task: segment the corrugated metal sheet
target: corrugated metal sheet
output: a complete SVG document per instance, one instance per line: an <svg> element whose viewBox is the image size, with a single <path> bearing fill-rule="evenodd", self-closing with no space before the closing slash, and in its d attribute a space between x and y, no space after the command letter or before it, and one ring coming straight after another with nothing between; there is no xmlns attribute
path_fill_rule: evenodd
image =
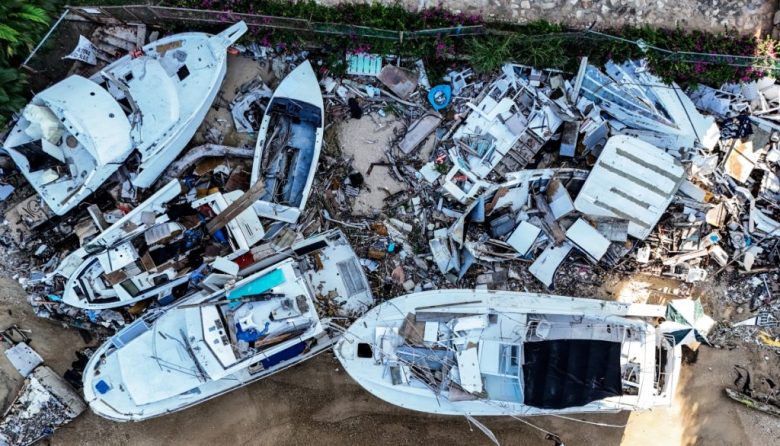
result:
<svg viewBox="0 0 780 446"><path fill-rule="evenodd" d="M642 240L648 236L663 214L686 176L683 166L673 157L662 150L638 139L622 135L618 135L609 139L600 156L575 201L575 208L584 214L593 216L616 217L629 221L628 234Z"/></svg>

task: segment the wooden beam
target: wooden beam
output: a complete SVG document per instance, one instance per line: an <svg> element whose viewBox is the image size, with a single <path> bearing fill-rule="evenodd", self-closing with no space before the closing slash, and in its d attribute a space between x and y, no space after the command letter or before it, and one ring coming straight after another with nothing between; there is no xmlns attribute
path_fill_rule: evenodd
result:
<svg viewBox="0 0 780 446"><path fill-rule="evenodd" d="M253 205L265 191L264 184L262 181L257 181L250 189L229 205L229 206L213 219L207 223L206 227L208 232L213 235L215 232L222 228L244 211Z"/></svg>

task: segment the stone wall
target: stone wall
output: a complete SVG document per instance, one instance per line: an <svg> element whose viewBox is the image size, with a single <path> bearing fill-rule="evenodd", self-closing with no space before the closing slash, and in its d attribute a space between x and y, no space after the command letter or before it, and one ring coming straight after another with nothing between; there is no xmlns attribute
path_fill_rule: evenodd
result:
<svg viewBox="0 0 780 446"><path fill-rule="evenodd" d="M772 31L774 17L779 0L373 0L388 4L402 3L411 11L440 4L448 9L469 14L480 14L488 20L496 20L522 22L543 19L553 22L562 22L574 27L587 27L595 22L595 29L604 29L630 25L650 25L667 28L677 27L715 32L723 31L725 27L733 28L744 34L766 34ZM318 0L322 4L355 3L361 0ZM368 4L372 0L363 0Z"/></svg>

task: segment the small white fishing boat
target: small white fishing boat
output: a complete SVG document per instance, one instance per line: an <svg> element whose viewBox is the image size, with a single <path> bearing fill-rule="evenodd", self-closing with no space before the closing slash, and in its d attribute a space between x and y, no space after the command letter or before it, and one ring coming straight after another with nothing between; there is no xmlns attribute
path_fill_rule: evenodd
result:
<svg viewBox="0 0 780 446"><path fill-rule="evenodd" d="M390 403L413 410L438 414L474 416L521 416L648 409L657 405L670 405L681 366L681 340L697 337L693 328L674 322L665 322L656 328L647 321L665 316L667 307L525 293L472 290L438 290L407 295L384 303L372 309L353 324L334 348L335 354L351 377L372 394Z"/></svg>
<svg viewBox="0 0 780 446"><path fill-rule="evenodd" d="M199 291L186 297L165 311L148 314L125 328L110 339L93 354L84 372L84 396L93 411L101 416L118 421L138 421L181 410L263 378L301 362L331 347L340 332L329 329L329 318L359 315L373 304L369 285L354 252L341 232L332 230L294 246L295 255L236 282L233 286L225 286L231 278L224 276L222 286L215 292Z"/></svg>
<svg viewBox="0 0 780 446"><path fill-rule="evenodd" d="M189 142L204 118L218 91L226 72L226 51L247 29L245 22L239 22L219 34L191 33L176 34L145 45L141 50L122 57L88 79L78 75L73 75L38 93L27 106L2 146L51 210L58 215L63 215L80 203L134 156L131 182L135 187L148 188Z"/></svg>
<svg viewBox="0 0 780 446"><path fill-rule="evenodd" d="M310 193L319 158L324 133L324 108L322 96L316 76L309 61L305 61L297 67L279 84L266 110L259 130L251 176L251 185L262 180L265 184L265 192L253 206L258 216L295 224L301 213Z"/></svg>
<svg viewBox="0 0 780 446"><path fill-rule="evenodd" d="M67 278L62 294L62 302L75 307L94 310L126 306L148 298L180 297L186 294L191 275L200 271L203 266L221 258L228 261L228 269L233 269L232 261L248 252L250 247L263 236L261 222L251 209L246 209L210 238L202 229L203 223L221 213L228 205L228 200L235 200L243 192L234 191L227 194L215 193L190 203L172 203L174 192L181 194L181 186L177 180L172 180L168 185L90 242L67 257L56 272ZM173 220L168 213L168 208L173 208L176 214ZM149 219L148 223L142 222L145 214ZM215 262L217 269L224 263Z"/></svg>

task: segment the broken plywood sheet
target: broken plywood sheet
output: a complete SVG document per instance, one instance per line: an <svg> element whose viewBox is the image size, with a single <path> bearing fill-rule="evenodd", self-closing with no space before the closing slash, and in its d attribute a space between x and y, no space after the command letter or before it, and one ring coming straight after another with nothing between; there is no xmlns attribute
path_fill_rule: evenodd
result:
<svg viewBox="0 0 780 446"><path fill-rule="evenodd" d="M574 157L576 153L577 144L580 131L580 121L576 121L574 122L565 122L563 125L563 129L561 137L561 143L559 152L561 156Z"/></svg>
<svg viewBox="0 0 780 446"><path fill-rule="evenodd" d="M23 377L27 377L35 368L43 363L43 360L41 356L24 342L20 342L4 352L8 360Z"/></svg>
<svg viewBox="0 0 780 446"><path fill-rule="evenodd" d="M473 393L478 393L482 391L482 380L480 372L478 353L476 346L474 346L457 352L456 355L458 366L461 387L468 392Z"/></svg>
<svg viewBox="0 0 780 446"><path fill-rule="evenodd" d="M507 243L515 249L519 254L524 255L528 252L541 232L542 229L526 221L522 221L517 227L507 240Z"/></svg>
<svg viewBox="0 0 780 446"><path fill-rule="evenodd" d="M5 217L12 237L16 243L20 243L30 235L30 232L49 220L53 214L47 207L43 205L38 195L32 195L17 204L6 212Z"/></svg>
<svg viewBox="0 0 780 446"><path fill-rule="evenodd" d="M421 143L438 127L442 120L442 116L437 113L428 113L410 125L404 137L399 143L399 148L404 154L408 154L413 150Z"/></svg>
<svg viewBox="0 0 780 446"><path fill-rule="evenodd" d="M595 221L597 231L611 241L622 242L627 242L629 221L616 218L600 218Z"/></svg>
<svg viewBox="0 0 780 446"><path fill-rule="evenodd" d="M550 244L529 268L529 272L548 287L553 284L554 276L560 266L573 248L572 244L567 241L559 245Z"/></svg>
<svg viewBox="0 0 780 446"><path fill-rule="evenodd" d="M449 242L447 238L434 238L429 241L429 244L434 260L442 274L445 274L456 266L449 246Z"/></svg>
<svg viewBox="0 0 780 446"><path fill-rule="evenodd" d="M576 209L584 214L595 217L615 217L629 220L628 234L634 237L643 240L649 235L667 208L686 176L683 166L672 156L660 149L638 139L623 135L619 135L609 139L590 174L574 202Z"/></svg>
<svg viewBox="0 0 780 446"><path fill-rule="evenodd" d="M703 189L692 182L688 180L682 182L679 190L684 194L689 197L701 203L705 202L707 192Z"/></svg>
<svg viewBox="0 0 780 446"><path fill-rule="evenodd" d="M566 236L572 243L589 257L598 262L608 250L610 243L608 239L601 234L593 227L583 219L579 218L566 232Z"/></svg>
<svg viewBox="0 0 780 446"><path fill-rule="evenodd" d="M385 65L382 69L377 78L395 94L402 99L406 99L416 89L419 77L418 74L401 68L394 65Z"/></svg>
<svg viewBox="0 0 780 446"><path fill-rule="evenodd" d="M754 146L753 141L749 140L744 142L736 140L732 142L733 145L725 160L724 167L726 173L736 180L742 183L746 182L752 172L754 167L760 156L762 148Z"/></svg>
<svg viewBox="0 0 780 446"><path fill-rule="evenodd" d="M550 208L555 219L559 219L575 211L574 204L570 195L566 189L560 181L555 179L549 183L546 193Z"/></svg>

